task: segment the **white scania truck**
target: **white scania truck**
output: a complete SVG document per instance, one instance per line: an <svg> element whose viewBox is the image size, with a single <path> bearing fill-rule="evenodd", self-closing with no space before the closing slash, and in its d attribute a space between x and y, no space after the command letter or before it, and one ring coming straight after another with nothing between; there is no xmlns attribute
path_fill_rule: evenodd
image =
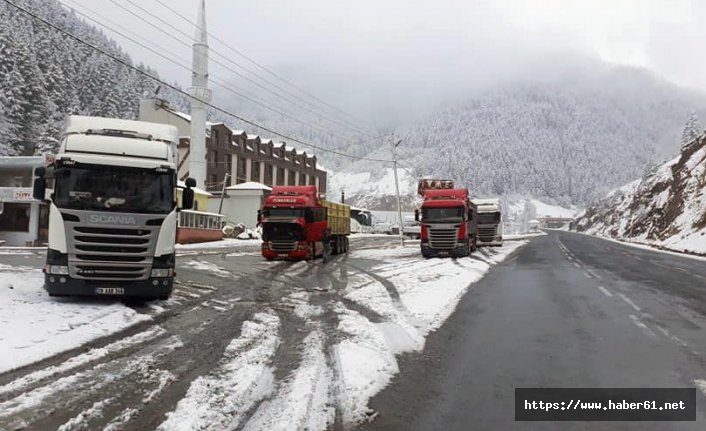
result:
<svg viewBox="0 0 706 431"><path fill-rule="evenodd" d="M503 242L502 231L503 224L500 199L474 199L473 202L477 205L478 215L478 246L501 246Z"/></svg>
<svg viewBox="0 0 706 431"><path fill-rule="evenodd" d="M45 268L45 288L50 296L79 295L108 295L151 298L167 298L172 292L175 273L175 242L177 223L176 188L177 151L178 133L174 126L152 123L94 117L70 116L60 150L48 168L37 168L33 194L36 199L47 200L47 188L52 189L49 198L49 234L47 258ZM189 209L193 204L194 179L187 179L182 198L182 208Z"/></svg>

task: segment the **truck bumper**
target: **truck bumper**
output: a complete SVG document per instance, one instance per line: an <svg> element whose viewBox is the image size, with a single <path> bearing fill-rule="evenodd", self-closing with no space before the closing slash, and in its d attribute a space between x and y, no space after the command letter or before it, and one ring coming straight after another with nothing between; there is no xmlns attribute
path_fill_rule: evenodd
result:
<svg viewBox="0 0 706 431"><path fill-rule="evenodd" d="M477 245L480 246L502 246L503 242L501 237L487 238L480 237L479 236Z"/></svg>
<svg viewBox="0 0 706 431"><path fill-rule="evenodd" d="M421 250L423 257L427 258L438 257L465 257L469 255L467 250L463 245L455 247L457 248L446 250L440 250L431 248L428 244L421 244Z"/></svg>
<svg viewBox="0 0 706 431"><path fill-rule="evenodd" d="M308 258L308 250L297 250L291 251L287 253L278 253L272 250L263 248L262 251L262 256L269 260L277 259L288 260L304 260Z"/></svg>
<svg viewBox="0 0 706 431"><path fill-rule="evenodd" d="M50 295L63 296L102 296L125 297L156 298L166 298L170 296L173 290L174 278L151 278L146 280L134 281L98 281L78 279L74 279L64 275L57 275L45 274L45 289Z"/></svg>

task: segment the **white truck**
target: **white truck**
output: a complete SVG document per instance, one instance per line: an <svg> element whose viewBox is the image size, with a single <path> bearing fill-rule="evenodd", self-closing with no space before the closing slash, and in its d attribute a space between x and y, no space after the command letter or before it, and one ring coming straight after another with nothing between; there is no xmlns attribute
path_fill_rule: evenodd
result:
<svg viewBox="0 0 706 431"><path fill-rule="evenodd" d="M473 203L477 204L478 216L477 224L478 228L478 246L501 246L503 242L502 231L503 223L500 199L474 199Z"/></svg>
<svg viewBox="0 0 706 431"><path fill-rule="evenodd" d="M45 288L50 296L85 295L106 295L166 299L172 292L175 273L175 243L177 223L176 187L177 151L178 135L176 127L162 124L84 116L70 116L59 152L46 168L37 168L33 192L35 199L46 200L47 188L51 189L49 204L49 235L45 274ZM182 198L182 208L188 209L193 206L194 179L187 179Z"/></svg>

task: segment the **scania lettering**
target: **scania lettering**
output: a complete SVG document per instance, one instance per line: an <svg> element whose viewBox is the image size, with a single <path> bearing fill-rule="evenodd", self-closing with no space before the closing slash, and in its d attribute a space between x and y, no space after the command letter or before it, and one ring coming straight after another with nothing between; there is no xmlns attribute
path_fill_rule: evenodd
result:
<svg viewBox="0 0 706 431"><path fill-rule="evenodd" d="M478 213L478 246L501 246L503 242L502 232L503 228L503 224L501 207L501 203L499 199L474 199L473 202L477 205Z"/></svg>
<svg viewBox="0 0 706 431"><path fill-rule="evenodd" d="M351 231L350 206L327 201L318 197L316 186L275 186L258 215L258 220L262 227L263 236L262 255L269 260L275 259L310 260L322 255L324 248L324 241L328 241L332 254L347 253L349 244L348 237Z"/></svg>
<svg viewBox="0 0 706 431"><path fill-rule="evenodd" d="M38 168L33 194L36 199L47 200L47 186L52 189L49 198L49 236L44 287L51 296L80 295L113 295L152 298L167 298L172 292L175 269L175 244L177 217L176 199L177 129L173 126L151 123L94 117L70 116L60 150L46 169ZM182 208L190 208L193 203L193 179L187 179L182 201Z"/></svg>
<svg viewBox="0 0 706 431"><path fill-rule="evenodd" d="M423 202L420 209L415 210L415 220L421 222L421 252L424 258L449 256L454 257L468 256L477 248L477 213L476 206L470 201L468 189L454 189L451 180L421 180L418 189L423 198Z"/></svg>

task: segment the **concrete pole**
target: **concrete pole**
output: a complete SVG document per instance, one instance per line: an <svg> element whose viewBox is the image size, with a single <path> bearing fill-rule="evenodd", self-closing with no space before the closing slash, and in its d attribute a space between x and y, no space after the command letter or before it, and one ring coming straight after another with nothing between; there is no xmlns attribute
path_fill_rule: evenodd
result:
<svg viewBox="0 0 706 431"><path fill-rule="evenodd" d="M399 140L395 143L393 143L392 151L393 159L393 168L397 199L397 208L399 224L399 232L401 245L404 246L404 230L403 221L401 213L401 199L399 190L399 186L397 170L397 160L396 147L403 141Z"/></svg>

